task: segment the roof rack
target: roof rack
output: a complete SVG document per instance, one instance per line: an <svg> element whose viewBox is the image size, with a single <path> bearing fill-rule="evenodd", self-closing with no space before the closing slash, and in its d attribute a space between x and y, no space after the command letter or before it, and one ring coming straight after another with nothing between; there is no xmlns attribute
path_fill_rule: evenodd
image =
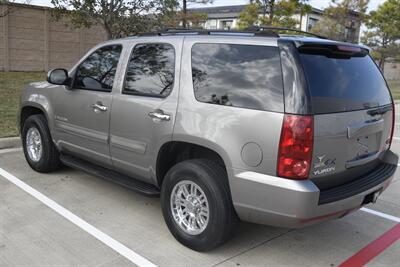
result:
<svg viewBox="0 0 400 267"><path fill-rule="evenodd" d="M326 37L316 34L313 33L291 28L282 27L266 26L262 25L260 26L252 26L246 29L246 30L260 32L267 30L268 31L274 31L272 32L279 31L287 31L305 34L309 35L322 39L327 39Z"/></svg>
<svg viewBox="0 0 400 267"><path fill-rule="evenodd" d="M281 37L276 31L288 31L300 33L310 35L319 38L323 39L327 39L327 38L316 34L300 30L282 27L264 26L252 26L244 30L215 30L196 28L170 28L162 29L158 31L143 33L137 36L161 36L170 35L189 34L208 35L219 34L223 35L224 34L246 34L254 36L273 37Z"/></svg>
<svg viewBox="0 0 400 267"><path fill-rule="evenodd" d="M169 35L190 34L207 35L222 34L220 35L227 34L246 34L256 36L261 36L278 37L280 36L276 33L272 31L266 30L261 31L245 30L215 30L196 28L168 28L157 31L142 33L137 36L162 36Z"/></svg>

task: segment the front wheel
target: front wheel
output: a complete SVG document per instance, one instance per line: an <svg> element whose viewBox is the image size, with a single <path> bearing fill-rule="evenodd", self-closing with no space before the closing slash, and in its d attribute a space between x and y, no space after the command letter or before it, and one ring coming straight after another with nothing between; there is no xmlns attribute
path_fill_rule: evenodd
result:
<svg viewBox="0 0 400 267"><path fill-rule="evenodd" d="M212 161L205 159L195 159L181 162L172 167L166 175L162 185L161 196L161 202L164 219L170 231L177 240L184 245L192 249L199 251L205 251L210 250L222 244L230 237L236 221L236 215L233 208L231 199L225 170L220 166Z"/></svg>
<svg viewBox="0 0 400 267"><path fill-rule="evenodd" d="M59 158L59 154L52 140L49 129L47 125L47 121L45 117L40 114L36 114L38 115L33 115L27 118L22 127L22 139L24 154L27 161L31 168L39 172L48 172L53 171L59 168L61 164Z"/></svg>

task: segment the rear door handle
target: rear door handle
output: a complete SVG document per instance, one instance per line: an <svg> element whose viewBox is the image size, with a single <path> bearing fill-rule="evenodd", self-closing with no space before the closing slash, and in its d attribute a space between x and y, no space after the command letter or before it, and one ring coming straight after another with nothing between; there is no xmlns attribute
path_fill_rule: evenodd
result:
<svg viewBox="0 0 400 267"><path fill-rule="evenodd" d="M105 106L100 103L94 103L96 104L92 104L91 106L96 112L96 110L104 112L108 110L108 107Z"/></svg>
<svg viewBox="0 0 400 267"><path fill-rule="evenodd" d="M155 121L169 121L171 117L169 114L165 114L163 111L158 109L158 110L153 111L148 113L148 116L152 118L154 122Z"/></svg>

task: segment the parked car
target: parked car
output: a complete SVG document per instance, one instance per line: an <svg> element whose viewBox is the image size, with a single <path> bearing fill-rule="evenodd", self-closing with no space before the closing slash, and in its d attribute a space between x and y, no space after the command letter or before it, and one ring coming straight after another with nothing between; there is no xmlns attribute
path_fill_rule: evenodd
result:
<svg viewBox="0 0 400 267"><path fill-rule="evenodd" d="M343 216L377 199L380 193L389 186L397 166L398 158L390 149L393 133L395 112L392 98L384 78L364 46L311 37L283 35L261 29L246 32L224 31L168 31L108 41L93 47L71 70L55 69L50 71L46 82L34 82L22 91L19 123L26 161L37 172L53 172L63 164L103 177L150 196L160 196L164 219L173 236L184 245L198 251L205 251L217 247L229 238L238 219L245 221L282 227L296 228Z"/></svg>

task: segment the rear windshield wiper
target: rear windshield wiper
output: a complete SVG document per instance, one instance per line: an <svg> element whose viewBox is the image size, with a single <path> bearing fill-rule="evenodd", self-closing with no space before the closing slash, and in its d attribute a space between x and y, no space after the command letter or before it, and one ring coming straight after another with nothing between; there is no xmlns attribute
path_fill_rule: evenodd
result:
<svg viewBox="0 0 400 267"><path fill-rule="evenodd" d="M372 116L379 115L383 114L389 111L390 110L392 110L392 106L389 105L389 106L382 107L375 109L367 111L368 114Z"/></svg>

